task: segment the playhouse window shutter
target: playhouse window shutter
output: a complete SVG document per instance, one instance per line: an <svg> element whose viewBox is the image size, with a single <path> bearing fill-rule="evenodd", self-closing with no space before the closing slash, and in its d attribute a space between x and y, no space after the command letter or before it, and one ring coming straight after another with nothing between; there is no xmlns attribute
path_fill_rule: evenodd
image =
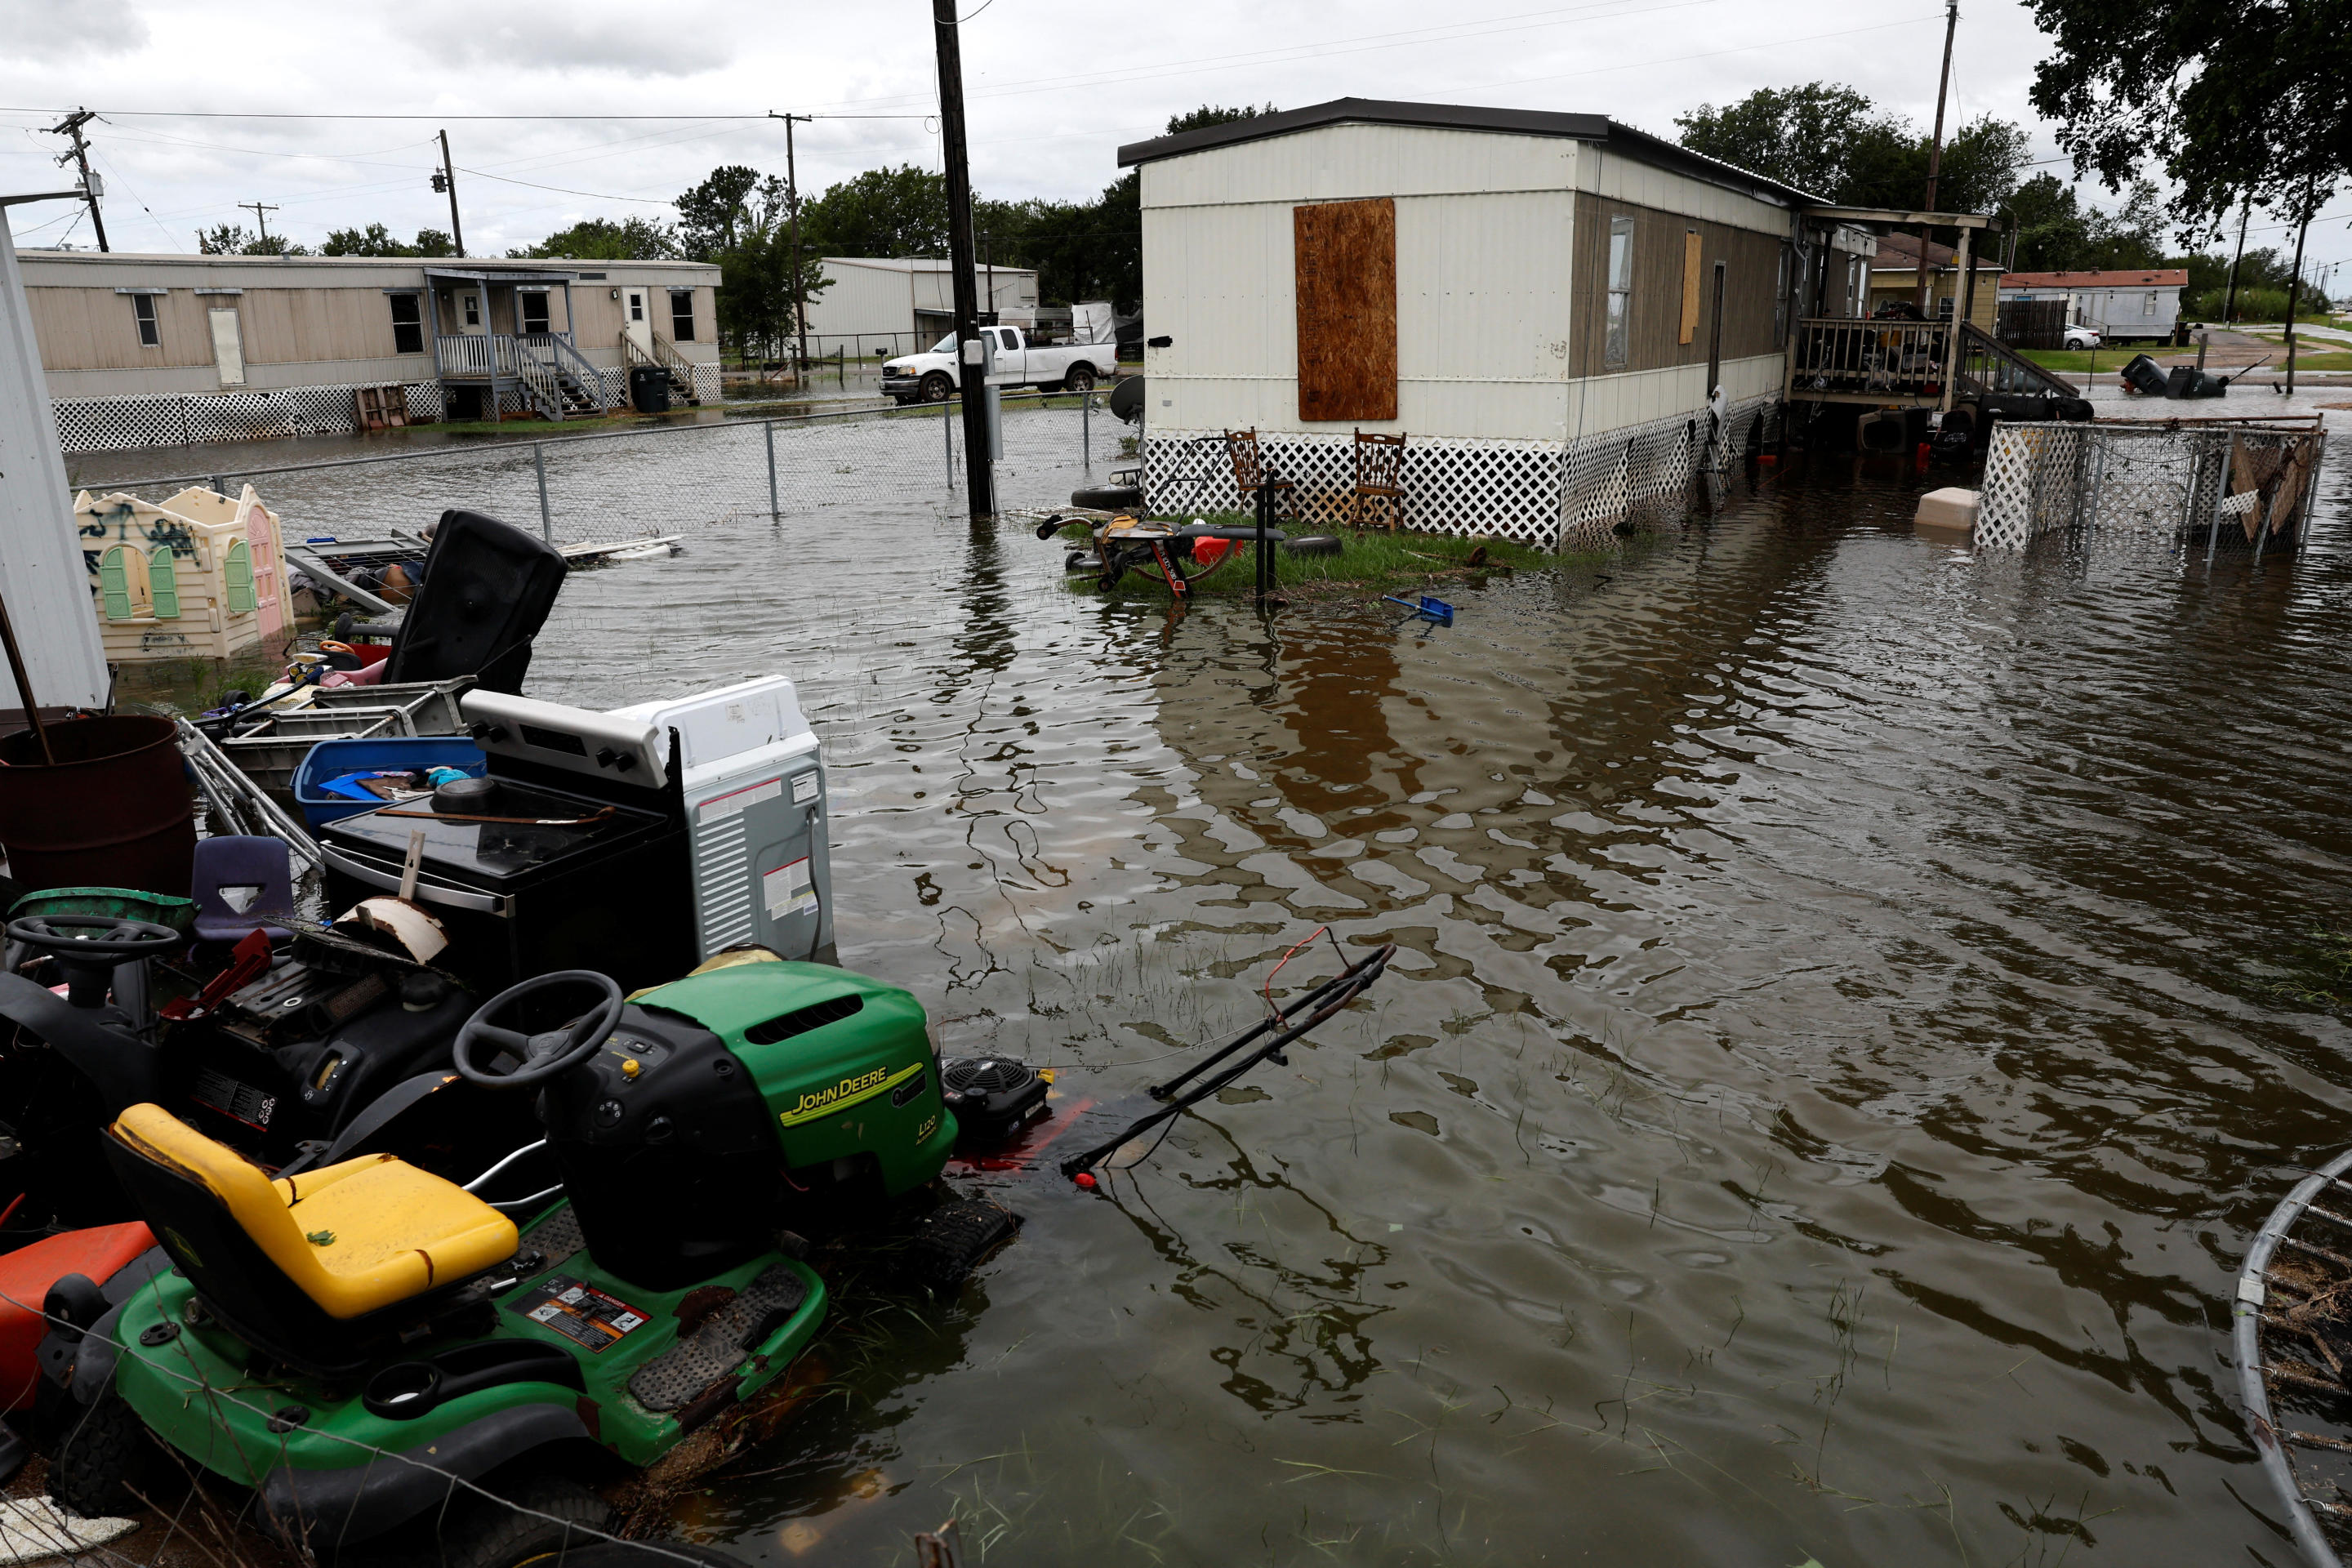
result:
<svg viewBox="0 0 2352 1568"><path fill-rule="evenodd" d="M159 620L177 619L182 614L176 590L175 555L170 545L158 545L149 553L150 577L152 615Z"/></svg>
<svg viewBox="0 0 2352 1568"><path fill-rule="evenodd" d="M131 553L129 546L118 545L109 549L101 554L100 569L100 585L104 614L109 620L128 620L133 616L128 561Z"/></svg>
<svg viewBox="0 0 2352 1568"><path fill-rule="evenodd" d="M253 613L257 606L249 549L245 542L238 542L228 547L224 563L225 600L226 611L232 615Z"/></svg>
<svg viewBox="0 0 2352 1568"><path fill-rule="evenodd" d="M1398 418L1398 371L1395 209L1393 200L1384 199L1304 205L1294 208L1298 416L1302 421L1384 421Z"/></svg>

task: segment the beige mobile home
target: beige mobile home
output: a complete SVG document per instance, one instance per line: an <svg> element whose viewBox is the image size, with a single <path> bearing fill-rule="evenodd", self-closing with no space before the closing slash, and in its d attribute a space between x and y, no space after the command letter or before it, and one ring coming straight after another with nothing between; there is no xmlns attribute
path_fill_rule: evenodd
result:
<svg viewBox="0 0 2352 1568"><path fill-rule="evenodd" d="M64 449L78 451L353 429L357 387L401 386L412 419L536 416L555 420L618 405L631 365L661 366L678 398L715 402L719 394L715 303L719 268L685 261L583 262L443 258L204 256L40 251L20 253L26 296Z"/></svg>

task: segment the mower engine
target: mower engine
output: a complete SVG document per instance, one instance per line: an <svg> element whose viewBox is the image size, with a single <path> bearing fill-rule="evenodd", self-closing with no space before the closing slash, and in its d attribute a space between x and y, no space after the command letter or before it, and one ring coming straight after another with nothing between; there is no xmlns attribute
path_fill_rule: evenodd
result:
<svg viewBox="0 0 2352 1568"><path fill-rule="evenodd" d="M943 1101L955 1117L964 1141L986 1144L1006 1142L1032 1118L1043 1112L1051 1079L1045 1075L1020 1062L1005 1058L960 1058L944 1063L941 1071Z"/></svg>

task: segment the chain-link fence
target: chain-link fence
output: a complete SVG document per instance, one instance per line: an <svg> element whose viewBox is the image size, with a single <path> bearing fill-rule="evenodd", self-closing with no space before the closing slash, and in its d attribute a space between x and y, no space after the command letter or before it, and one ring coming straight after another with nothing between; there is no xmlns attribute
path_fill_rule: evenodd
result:
<svg viewBox="0 0 2352 1568"><path fill-rule="evenodd" d="M158 478L77 479L74 489L100 495L122 491L156 501L193 483L234 496L247 481L279 516L284 541L384 539L396 530L412 534L449 508L474 510L566 542L680 536L750 519L778 519L847 507L953 509L965 483L961 411L950 404L905 408L674 426L616 434L448 442L394 455L270 467L238 466ZM996 479L999 509L1015 511L1066 502L1074 475L1118 460L1126 430L1092 394L1006 403Z"/></svg>
<svg viewBox="0 0 2352 1568"><path fill-rule="evenodd" d="M1994 432L1986 464L1975 540L1981 546L2019 550L2043 534L2070 530L2092 537L2157 539L2213 557L2223 551L2261 555L2267 549L2300 547L2326 442L2324 427L2313 421L2199 421L2002 424Z"/></svg>

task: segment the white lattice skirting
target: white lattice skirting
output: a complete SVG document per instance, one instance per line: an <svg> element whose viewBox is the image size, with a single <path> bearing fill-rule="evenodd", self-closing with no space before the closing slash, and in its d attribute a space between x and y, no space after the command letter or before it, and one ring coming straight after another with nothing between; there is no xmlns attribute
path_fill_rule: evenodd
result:
<svg viewBox="0 0 2352 1568"><path fill-rule="evenodd" d="M62 451L68 454L306 435L349 433L358 428L355 384L344 384L259 391L58 400L54 405ZM446 416L443 389L438 382L403 384L410 419L433 422ZM722 397L721 367L716 363L692 365L692 381L702 405L717 405ZM596 372L606 408L620 407L627 400L626 369L600 367ZM499 417L530 413L528 395L511 386L499 393Z"/></svg>
<svg viewBox="0 0 2352 1568"><path fill-rule="evenodd" d="M1412 437L1402 453L1405 526L1425 532L1499 536L1546 548L1605 537L1613 522L1644 505L1675 497L1701 472L1720 469L1727 454L1773 438L1780 417L1777 397L1765 395L1732 406L1720 438L1712 442L1705 410L1559 443ZM1153 510L1244 510L1221 432L1150 429L1144 440L1144 489ZM1258 444L1268 473L1293 483L1303 524L1333 528L1349 522L1354 446L1352 435L1261 432Z"/></svg>
<svg viewBox="0 0 2352 1568"><path fill-rule="evenodd" d="M54 405L62 452L74 453L354 431L357 427L356 384L341 384L224 393L58 400ZM403 384L410 418L437 421L444 414L442 390L437 382Z"/></svg>

